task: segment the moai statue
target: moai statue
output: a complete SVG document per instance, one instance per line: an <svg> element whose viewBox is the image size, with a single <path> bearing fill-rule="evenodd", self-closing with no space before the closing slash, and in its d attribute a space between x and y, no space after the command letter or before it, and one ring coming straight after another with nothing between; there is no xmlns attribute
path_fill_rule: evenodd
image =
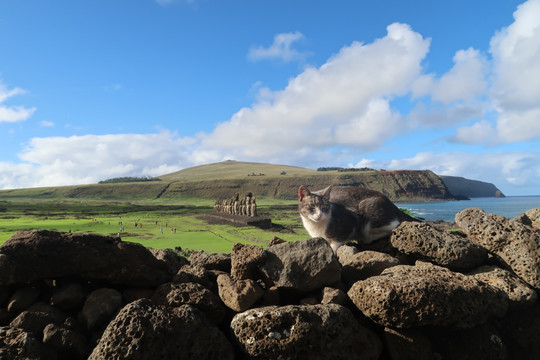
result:
<svg viewBox="0 0 540 360"><path fill-rule="evenodd" d="M255 197L252 197L251 200L252 204L251 202L251 215L252 217L256 217L257 215L257 211Z"/></svg>

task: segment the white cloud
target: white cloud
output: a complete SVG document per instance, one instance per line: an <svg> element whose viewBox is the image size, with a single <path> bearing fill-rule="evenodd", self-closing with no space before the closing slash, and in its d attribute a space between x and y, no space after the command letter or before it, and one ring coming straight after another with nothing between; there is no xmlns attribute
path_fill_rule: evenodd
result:
<svg viewBox="0 0 540 360"><path fill-rule="evenodd" d="M43 127L53 127L55 126L54 122L48 121L43 120L45 121L40 121L40 126Z"/></svg>
<svg viewBox="0 0 540 360"><path fill-rule="evenodd" d="M26 91L22 89L17 87L12 89L8 89L0 80L0 123L5 122L18 122L23 121L29 118L36 111L36 107L28 108L21 106L7 106L2 104L8 99L13 96L24 94Z"/></svg>
<svg viewBox="0 0 540 360"><path fill-rule="evenodd" d="M65 137L33 138L19 156L25 162L21 164L0 163L0 188L54 186L93 183L110 178L125 176L157 176L176 171L184 167L194 165L188 152L192 139L179 138L176 134L164 131L156 134L146 134L90 135Z"/></svg>
<svg viewBox="0 0 540 360"><path fill-rule="evenodd" d="M501 152L474 154L457 151L439 154L431 152L420 153L411 158L393 160L385 164L381 164L381 168L394 169L424 169L431 170L439 175L464 176L471 179L479 180L493 183L505 192L504 188L511 188L518 192L520 187L527 188L526 193L531 194L530 190L537 192L540 187L540 179L537 175L540 171L540 153L534 152Z"/></svg>
<svg viewBox="0 0 540 360"><path fill-rule="evenodd" d="M487 60L476 49L468 48L470 49L457 51L453 59L454 65L448 72L444 74L437 80L434 74L424 75L418 78L413 87L413 93L416 97L430 94L432 99L447 104L458 100L465 101L472 100L485 94L488 84L486 80L486 76L488 69Z"/></svg>
<svg viewBox="0 0 540 360"><path fill-rule="evenodd" d="M540 60L540 15L540 0L529 0L518 7L514 14L514 23L498 32L491 40L490 49L494 63L494 80L491 92L492 97L499 115L497 126L499 142L511 142L531 140L540 137Z"/></svg>
<svg viewBox="0 0 540 360"><path fill-rule="evenodd" d="M313 163L316 156L328 156L334 147L343 146L364 150L375 149L404 128L399 114L390 109L389 99L405 93L421 70L421 62L428 50L430 42L414 31L407 25L396 23L388 26L386 36L370 44L354 43L343 48L319 68L308 68L290 81L284 90L272 92L266 91L264 97L250 107L241 109L229 121L219 124L212 133L200 136L203 150L230 154L235 158L255 160L259 159L278 158L289 160L310 159Z"/></svg>
<svg viewBox="0 0 540 360"><path fill-rule="evenodd" d="M482 102L470 101L465 103L457 102L449 106L436 106L429 103L429 106L422 102L419 103L413 108L409 114L409 118L412 122L411 126L430 127L448 127L456 125L468 120L474 120L482 117L485 113L487 105Z"/></svg>
<svg viewBox="0 0 540 360"><path fill-rule="evenodd" d="M526 110L531 108L540 106L540 60L540 15L540 0L529 0L518 7L514 14L514 23L498 32L491 40L490 51L494 59L494 68L495 80L492 90L494 98L501 107L506 108Z"/></svg>
<svg viewBox="0 0 540 360"><path fill-rule="evenodd" d="M24 94L26 91L22 89L17 87L12 89L8 89L5 84L3 84L0 80L0 103L2 103L9 98L16 95Z"/></svg>
<svg viewBox="0 0 540 360"><path fill-rule="evenodd" d="M496 136L496 132L491 123L483 119L482 121L475 123L471 126L458 128L455 135L451 140L460 143L468 144L487 143L493 142Z"/></svg>
<svg viewBox="0 0 540 360"><path fill-rule="evenodd" d="M248 57L250 60L255 61L269 59L278 59L287 62L297 60L303 60L307 54L298 51L292 48L292 44L304 38L303 34L297 31L292 33L281 33L276 35L272 44L266 48L261 46L253 47L249 50Z"/></svg>
<svg viewBox="0 0 540 360"><path fill-rule="evenodd" d="M21 106L17 106L7 107L0 104L0 122L16 122L23 121L29 118L36 111L36 107L28 108Z"/></svg>

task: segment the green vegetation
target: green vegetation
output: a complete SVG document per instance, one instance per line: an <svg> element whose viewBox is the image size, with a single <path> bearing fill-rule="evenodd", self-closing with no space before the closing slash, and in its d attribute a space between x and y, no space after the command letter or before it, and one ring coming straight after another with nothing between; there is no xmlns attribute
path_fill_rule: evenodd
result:
<svg viewBox="0 0 540 360"><path fill-rule="evenodd" d="M97 184L117 183L136 182L159 181L163 181L161 179L153 177L116 177L118 178L113 178L97 182L99 183Z"/></svg>
<svg viewBox="0 0 540 360"><path fill-rule="evenodd" d="M270 230L263 230L252 226L240 227L229 225L207 223L204 219L204 214L212 211L212 201L189 198L174 204L161 201L114 201L66 199L60 201L28 199L0 201L0 244L12 236L16 231L23 230L44 229L71 232L95 233L115 236L120 235L122 240L136 242L150 248L175 248L180 247L185 251L230 252L234 243L239 242L266 247L269 240L276 236L288 241L305 239L309 237L300 222L294 202L260 201L259 212L272 217L275 227Z"/></svg>
<svg viewBox="0 0 540 360"><path fill-rule="evenodd" d="M322 189L331 184L338 186L358 186L382 192L394 201L402 201L451 200L455 199L450 193L439 177L430 171L380 171L364 169L342 171L334 170L320 171L292 166L232 161L224 162L193 167L159 177L160 181L118 182L71 186L7 190L0 190L0 198L5 200L29 198L38 199L75 199L133 201L167 201L174 203L181 199L189 198L213 200L217 198L231 198L235 193L244 194L251 191L258 200L263 199L296 200L300 184L315 189Z"/></svg>

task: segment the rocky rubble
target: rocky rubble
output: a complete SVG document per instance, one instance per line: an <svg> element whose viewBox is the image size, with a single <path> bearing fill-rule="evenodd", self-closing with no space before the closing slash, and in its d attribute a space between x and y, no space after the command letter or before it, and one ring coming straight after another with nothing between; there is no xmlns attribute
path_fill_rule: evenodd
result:
<svg viewBox="0 0 540 360"><path fill-rule="evenodd" d="M540 286L540 211L534 209L513 219L507 219L475 209L468 209L456 215L457 231L448 231L427 223L404 223L394 230L392 236L374 247L342 246L335 255L327 242L319 238L290 243L273 239L267 250L251 245L235 244L231 254L193 253L188 260L169 250L151 250L115 237L47 231L25 231L17 233L0 247L0 359L343 359L540 359L540 308L536 293Z"/></svg>

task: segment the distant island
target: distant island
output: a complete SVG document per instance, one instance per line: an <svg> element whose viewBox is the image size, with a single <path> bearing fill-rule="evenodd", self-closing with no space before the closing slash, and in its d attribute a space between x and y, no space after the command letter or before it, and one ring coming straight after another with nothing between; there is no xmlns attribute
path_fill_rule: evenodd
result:
<svg viewBox="0 0 540 360"><path fill-rule="evenodd" d="M506 196L494 184L476 180L472 180L461 177L440 175L440 177L451 193L459 199L464 198L489 197L496 197L501 198Z"/></svg>

